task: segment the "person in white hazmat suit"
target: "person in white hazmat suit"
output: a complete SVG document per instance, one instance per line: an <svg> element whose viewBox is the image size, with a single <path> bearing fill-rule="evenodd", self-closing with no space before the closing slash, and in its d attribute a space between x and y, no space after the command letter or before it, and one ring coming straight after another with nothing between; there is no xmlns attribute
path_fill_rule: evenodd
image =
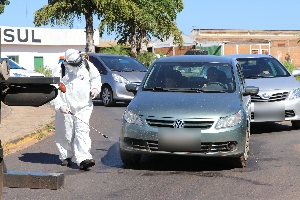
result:
<svg viewBox="0 0 300 200"><path fill-rule="evenodd" d="M98 95L101 89L101 78L98 70L91 62L84 58L82 56L78 50L72 49L68 49L65 53L65 62L62 62L66 69L63 69L60 62L53 70L52 75L54 77L61 77L61 82L65 87L65 91L61 90L58 90L58 94L56 98L49 103L56 109L55 124L55 142L59 151L59 158L62 162L61 166L71 166L71 160L74 156L77 163L81 170L84 170L95 165L95 161L90 153L91 141L89 134L90 130L88 125L93 108L92 99Z"/></svg>

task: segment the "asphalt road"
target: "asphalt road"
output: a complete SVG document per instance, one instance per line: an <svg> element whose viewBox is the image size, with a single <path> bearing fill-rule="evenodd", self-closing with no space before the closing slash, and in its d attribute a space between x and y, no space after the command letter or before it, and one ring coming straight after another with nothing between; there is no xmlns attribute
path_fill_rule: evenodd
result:
<svg viewBox="0 0 300 200"><path fill-rule="evenodd" d="M3 188L2 198L7 200L18 199L95 199L107 200L112 199L132 200L137 199L194 199L270 199L275 200L280 199L300 199L300 177L299 173L300 165L300 140L299 131L293 130L289 122L279 123L259 123L251 125L250 152L248 166L243 169L232 168L224 159L207 159L196 157L156 156L144 156L139 167L133 169L125 168L120 160L118 152L118 141L121 125L121 117L126 107L123 103L115 107L107 108L96 102L90 125L109 137L109 140L92 130L90 135L92 139L92 152L97 164L89 171L80 171L75 163L69 168L60 166L53 135L23 150L4 157L8 171L64 173L66 177L66 183L64 188L59 190L16 188Z"/></svg>

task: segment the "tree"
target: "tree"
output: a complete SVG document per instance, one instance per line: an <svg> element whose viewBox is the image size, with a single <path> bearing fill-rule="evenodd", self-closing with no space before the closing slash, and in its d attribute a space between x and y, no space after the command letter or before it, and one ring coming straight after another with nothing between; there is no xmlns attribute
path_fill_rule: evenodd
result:
<svg viewBox="0 0 300 200"><path fill-rule="evenodd" d="M48 4L44 6L38 10L34 13L34 24L38 27L44 25L51 25L52 27L55 25L68 25L71 29L74 24L74 19L81 21L82 16L84 16L86 24L85 28L86 32L86 52L90 52L94 53L95 51L94 43L93 38L94 34L93 23L93 15L101 17L102 15L101 11L103 10L103 4L106 0L88 0L90 1L84 0L48 0Z"/></svg>
<svg viewBox="0 0 300 200"><path fill-rule="evenodd" d="M128 48L129 47L125 48L127 47L123 45L111 45L111 47L109 48L102 48L100 49L100 53L116 54L123 55L127 55L127 56L129 55Z"/></svg>
<svg viewBox="0 0 300 200"><path fill-rule="evenodd" d="M182 11L183 7L182 0L165 0L161 1L153 0L112 0L104 3L107 11L101 16L102 20L99 26L100 37L104 32L106 30L108 34L116 31L117 35L118 43L123 44L129 42L131 48L132 56L136 57L138 53L142 48L145 43L151 40L151 36L155 37L161 40L167 39L172 36L174 36L174 43L181 45L184 43L181 35L181 31L177 28L175 21L178 13Z"/></svg>
<svg viewBox="0 0 300 200"><path fill-rule="evenodd" d="M4 10L5 6L9 5L10 3L10 1L8 0L0 0L0 14L4 13Z"/></svg>

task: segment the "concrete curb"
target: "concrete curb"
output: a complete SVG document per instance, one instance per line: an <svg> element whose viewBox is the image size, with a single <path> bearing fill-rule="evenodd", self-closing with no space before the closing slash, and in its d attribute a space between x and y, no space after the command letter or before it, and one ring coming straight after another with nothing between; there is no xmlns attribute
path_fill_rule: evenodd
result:
<svg viewBox="0 0 300 200"><path fill-rule="evenodd" d="M38 142L39 141L44 139L54 134L55 133L54 122L53 120L52 122L51 122L39 127L38 129L31 133L27 134L21 136L8 141L3 143L2 145L4 153L4 156L14 153L27 147Z"/></svg>

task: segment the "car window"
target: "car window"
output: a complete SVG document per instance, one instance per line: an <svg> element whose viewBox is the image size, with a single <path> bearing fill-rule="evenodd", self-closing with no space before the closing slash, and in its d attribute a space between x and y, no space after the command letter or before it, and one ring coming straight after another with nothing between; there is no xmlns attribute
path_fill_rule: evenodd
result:
<svg viewBox="0 0 300 200"><path fill-rule="evenodd" d="M259 78L264 77L262 78L271 77L286 77L290 76L290 74L287 70L277 59L273 58L239 58L237 59L242 68L243 73L245 78Z"/></svg>
<svg viewBox="0 0 300 200"><path fill-rule="evenodd" d="M133 58L129 57L121 56L100 56L102 61L103 61L108 68L113 71L139 71L146 72L148 68Z"/></svg>
<svg viewBox="0 0 300 200"><path fill-rule="evenodd" d="M11 69L25 69L10 59L6 58L1 58L1 60L4 60L9 62L10 68Z"/></svg>
<svg viewBox="0 0 300 200"><path fill-rule="evenodd" d="M107 71L101 62L102 61L100 61L96 58L92 56L89 56L89 61L93 63L100 73L101 74L106 75L107 73Z"/></svg>
<svg viewBox="0 0 300 200"><path fill-rule="evenodd" d="M143 89L150 90L148 89L169 88L176 88L175 92L176 91L181 91L189 89L201 90L209 92L215 91L216 92L222 91L229 92L233 92L235 89L235 80L233 74L233 70L231 65L227 63L214 63L192 62L161 62L157 61L152 65L143 85ZM174 84L170 84L167 82L173 82ZM174 83L175 79L176 83Z"/></svg>

